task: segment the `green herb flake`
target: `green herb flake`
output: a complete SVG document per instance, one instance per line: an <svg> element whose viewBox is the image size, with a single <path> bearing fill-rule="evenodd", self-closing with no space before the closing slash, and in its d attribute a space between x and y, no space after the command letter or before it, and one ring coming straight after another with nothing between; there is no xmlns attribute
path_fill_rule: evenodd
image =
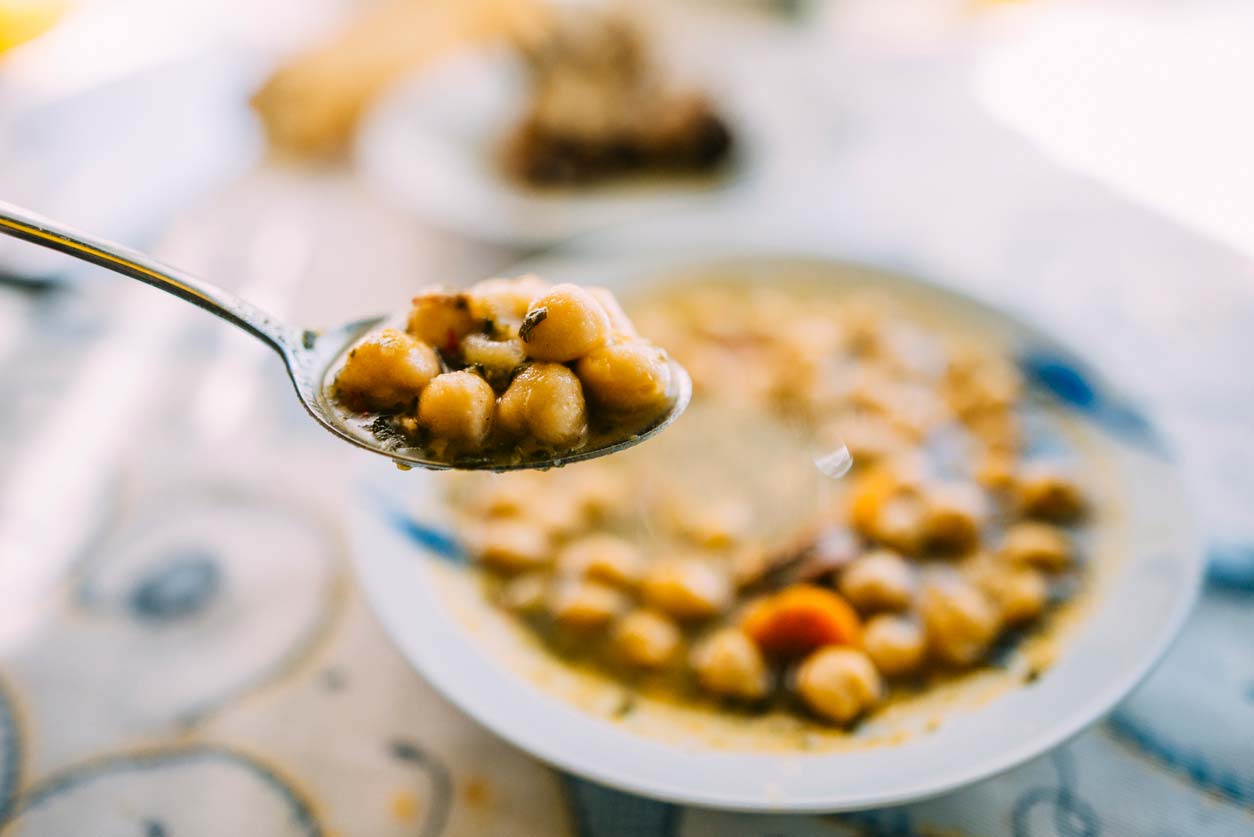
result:
<svg viewBox="0 0 1254 837"><path fill-rule="evenodd" d="M519 336L524 342L528 342L531 334L535 327L537 326L547 318L548 312L546 307L538 307L528 311L519 329Z"/></svg>

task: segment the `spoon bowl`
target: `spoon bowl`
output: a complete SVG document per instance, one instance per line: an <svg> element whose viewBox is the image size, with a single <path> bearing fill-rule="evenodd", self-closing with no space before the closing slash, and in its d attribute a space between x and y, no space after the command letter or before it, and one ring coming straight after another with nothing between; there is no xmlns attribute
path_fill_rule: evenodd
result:
<svg viewBox="0 0 1254 837"><path fill-rule="evenodd" d="M333 332L315 337L311 349L301 351L288 364L299 396L310 414L329 431L356 446L389 456L398 467L434 470L484 470L500 472L515 470L543 470L612 454L628 449L659 433L677 419L688 407L692 394L692 381L686 369L672 359L668 360L671 376L671 405L667 412L648 424L602 444L544 456L507 459L488 457L460 457L454 461L429 459L420 447L413 446L397 436L378 438L331 397L328 382L332 379L336 363L360 336L381 324L386 318L372 318L343 326ZM303 369L298 379L298 365Z"/></svg>
<svg viewBox="0 0 1254 837"><path fill-rule="evenodd" d="M17 206L0 202L0 232L92 263L166 291L236 325L276 350L284 361L297 395L310 416L327 430L357 447L392 459L399 467L438 470L542 470L612 454L630 448L665 429L687 409L692 395L691 377L674 359L669 360L672 376L672 402L668 411L651 424L621 438L608 439L595 446L515 460L467 459L450 462L425 458L422 450L395 439L377 439L354 425L350 415L330 396L328 383L333 366L361 336L385 322L385 316L357 320L325 331L294 328L236 295L130 249L85 234Z"/></svg>

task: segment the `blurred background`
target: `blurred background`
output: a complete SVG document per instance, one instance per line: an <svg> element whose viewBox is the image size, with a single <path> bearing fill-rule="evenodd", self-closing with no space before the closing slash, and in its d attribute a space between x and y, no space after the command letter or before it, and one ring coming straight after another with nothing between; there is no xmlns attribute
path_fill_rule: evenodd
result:
<svg viewBox="0 0 1254 837"><path fill-rule="evenodd" d="M0 831L19 834L582 834L1137 834L1254 832L1254 408L1254 5L1238 0L761 0L655 0L630 4L669 68L710 95L738 139L732 170L721 183L572 196L528 191L485 162L485 139L513 116L500 61L574 4L521 0L0 0L0 198L144 251L239 293L292 322L313 327L391 309L423 283L465 284L538 254L706 245L813 249L906 271L975 294L1042 324L1106 367L1164 423L1187 471L1211 559L1205 600L1167 662L1106 724L1042 759L940 801L837 818L777 820L683 811L554 774L479 728L431 691L388 646L351 581L342 509L356 473L373 465L305 419L276 357L246 335L140 284L9 239L0 240L0 752Z"/></svg>

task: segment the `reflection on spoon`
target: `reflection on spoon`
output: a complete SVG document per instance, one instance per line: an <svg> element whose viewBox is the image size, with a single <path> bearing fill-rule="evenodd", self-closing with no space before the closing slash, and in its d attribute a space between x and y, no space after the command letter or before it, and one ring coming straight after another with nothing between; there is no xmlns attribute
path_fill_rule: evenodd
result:
<svg viewBox="0 0 1254 837"><path fill-rule="evenodd" d="M853 458L847 446L841 441L837 448L814 459L814 463L817 469L826 476L832 479L840 479L848 473L854 464Z"/></svg>

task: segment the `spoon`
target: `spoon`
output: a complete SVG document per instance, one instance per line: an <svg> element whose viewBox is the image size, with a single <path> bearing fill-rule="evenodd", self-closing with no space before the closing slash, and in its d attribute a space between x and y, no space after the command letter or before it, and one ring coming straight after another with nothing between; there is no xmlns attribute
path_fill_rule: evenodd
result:
<svg viewBox="0 0 1254 837"><path fill-rule="evenodd" d="M388 447L382 441L355 431L346 412L332 401L325 385L332 365L364 334L386 320L382 316L353 321L329 330L299 329L282 322L252 304L227 291L122 246L90 236L29 211L0 201L0 233L56 250L138 280L177 296L243 329L278 352L286 366L300 401L315 421L340 438L360 448L389 457L401 468L496 470L545 469L616 453L631 447L660 432L682 414L691 400L692 382L684 367L670 359L674 396L670 410L652 426L621 439L612 439L597 447L580 449L539 459L500 462L478 459L463 464L424 459L416 448Z"/></svg>

